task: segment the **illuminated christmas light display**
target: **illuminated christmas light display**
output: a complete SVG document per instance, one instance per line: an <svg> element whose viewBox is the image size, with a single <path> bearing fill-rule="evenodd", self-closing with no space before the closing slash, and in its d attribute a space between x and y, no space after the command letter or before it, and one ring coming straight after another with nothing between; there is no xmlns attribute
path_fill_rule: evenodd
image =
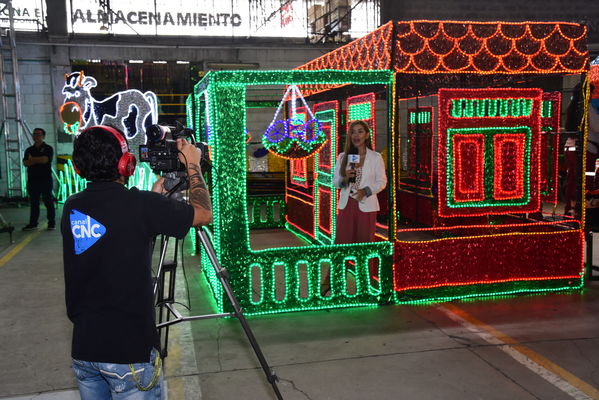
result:
<svg viewBox="0 0 599 400"><path fill-rule="evenodd" d="M540 132L539 117L542 95L539 89L443 89L439 91L438 180L439 193L438 204L439 215L445 217L502 214L513 212L537 212L540 206L539 175Z"/></svg>
<svg viewBox="0 0 599 400"><path fill-rule="evenodd" d="M55 174L58 184L58 189L55 196L57 201L60 203L64 203L68 197L86 188L87 186L87 181L79 176L75 171L72 161L69 159L64 165L62 170ZM151 190L153 185L157 178L147 163L139 163L136 167L134 174L130 176L126 187L136 187L141 190Z"/></svg>
<svg viewBox="0 0 599 400"><path fill-rule="evenodd" d="M198 137L209 137L216 174L213 184L214 222L213 239L219 260L230 270L232 286L247 314L255 314L353 306L375 306L389 299L402 303L580 288L583 283L583 232L579 221L553 213L550 221L538 222L531 215L542 215L541 201L556 202L558 141L560 95L535 88L509 88L511 82L527 85L531 76L577 74L587 70L586 27L571 23L436 21L389 22L368 35L291 71L212 71L195 87L188 115ZM374 135L388 136L389 239L380 242L339 245L334 244L337 194L332 185L332 172L340 150L339 141L351 120L371 118ZM273 121L266 137L276 152L290 159L284 199L246 199L245 139L245 87L257 85L296 86L306 96L319 93L309 113L310 96L300 100L307 102ZM249 229L283 225L309 246L251 250ZM288 139L302 140L315 135L304 129L307 121L318 120L326 141L299 156L276 144ZM203 269L219 310L227 309L220 286L208 264ZM387 127L376 129L376 97L387 106ZM395 99L405 100L429 96L425 107L398 105ZM378 260L380 284L373 284L368 269L370 260ZM330 273L331 292L322 294L319 287ZM407 127L405 151L400 142L400 126ZM276 221L274 209L284 207L285 221ZM256 213L263 203L268 211L266 220ZM385 90L368 93L374 85L385 85ZM417 223L405 223L405 213ZM252 215L248 215L246 202L251 202ZM460 88L461 84L479 89ZM208 263L205 253L201 263Z"/></svg>
<svg viewBox="0 0 599 400"><path fill-rule="evenodd" d="M544 288L578 288L582 285L581 274L583 259L580 243L583 233L579 230L564 231L548 224L519 225L485 227L478 230L492 230L492 234L481 234L424 241L396 241L394 255L402 258L394 263L394 282L397 300L405 299L427 289L444 288L433 295L441 297L453 292L454 297L484 293L488 288L476 287L482 285L494 285L489 287L492 291L519 292ZM432 276L426 273L427 265L421 262L424 255L435 259L436 273ZM471 231L473 227L455 227L454 231ZM547 253L544 246L557 247L559 251ZM441 232L441 228L432 228L436 231ZM494 259L501 259L499 265ZM466 246L470 251L463 251Z"/></svg>
<svg viewBox="0 0 599 400"><path fill-rule="evenodd" d="M326 218L332 217L333 198L329 178L333 164L332 156L337 147L336 136L329 146L318 148L315 157L329 157L329 161L323 160L322 169L316 169L314 180L318 180L316 196L318 204L314 203L314 193L308 195L303 187L296 185L286 188L285 203L286 227L313 245L306 247L289 247L260 250L251 250L249 238L250 223L247 212L245 142L245 99L246 87L260 85L317 85L330 83L340 85L385 85L392 99L393 86L393 73L386 71L212 71L194 88L195 104L200 105L202 99L208 103L191 111L192 125L199 137L204 137L208 128L206 121L210 121L211 135L209 141L213 156L213 180L212 195L214 214L213 242L219 261L229 269L231 284L246 313L251 314L351 306L374 306L386 300L382 297L391 293L391 268L380 273L380 283L374 288L369 278L368 263L371 258L380 259L380 264L391 266L391 242L362 243L346 245L320 244L332 242L333 222ZM324 136L329 131L338 131L338 105L332 103L314 106L314 114L321 122ZM302 203L319 213L308 229L293 224L294 208ZM219 310L228 307L223 300L222 289L211 268L207 266L203 269L209 282ZM349 256L355 262L354 291L348 291L347 278L341 267ZM330 271L331 295L325 297L320 292L320 285L325 276L327 267ZM300 296L300 286L307 287L305 296ZM301 279L300 269L307 266L305 277ZM202 263L208 263L206 255L202 253ZM252 290L256 290L260 295L252 296Z"/></svg>
<svg viewBox="0 0 599 400"><path fill-rule="evenodd" d="M136 144L145 144L145 137L143 133L149 126L157 123L158 117L157 106L158 102L155 94L149 91L144 93L135 89L131 89L116 93L103 100L96 100L91 93L91 89L97 86L96 79L80 71L65 75L65 84L61 92L65 97L64 103L60 110L60 117L64 124L65 132L75 134L91 126L98 125L109 125L119 129L123 132L128 140L135 138Z"/></svg>

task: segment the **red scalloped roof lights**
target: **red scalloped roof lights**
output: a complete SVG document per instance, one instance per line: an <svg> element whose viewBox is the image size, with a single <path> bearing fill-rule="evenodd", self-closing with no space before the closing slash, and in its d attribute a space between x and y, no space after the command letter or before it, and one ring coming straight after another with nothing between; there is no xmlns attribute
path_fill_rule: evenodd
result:
<svg viewBox="0 0 599 400"><path fill-rule="evenodd" d="M297 68L312 70L326 69L359 70L394 68L396 72L410 74L455 73L496 74L528 74L581 73L588 70L588 50L586 44L586 26L568 22L485 22L463 21L437 21L420 20L389 22L367 35L305 64Z"/></svg>

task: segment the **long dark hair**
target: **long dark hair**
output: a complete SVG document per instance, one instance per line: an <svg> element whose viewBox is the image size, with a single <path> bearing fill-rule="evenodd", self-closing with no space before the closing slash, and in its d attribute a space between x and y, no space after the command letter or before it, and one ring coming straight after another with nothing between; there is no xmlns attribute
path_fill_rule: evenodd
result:
<svg viewBox="0 0 599 400"><path fill-rule="evenodd" d="M358 149L354 146L350 138L353 127L357 125L361 125L368 134L368 137L365 142L366 147L372 150L371 132L369 126L365 121L361 120L355 120L350 123L347 131L345 143L344 148L344 155L341 164L340 172L341 176L345 177L345 171L347 167L347 155L353 153L357 153Z"/></svg>

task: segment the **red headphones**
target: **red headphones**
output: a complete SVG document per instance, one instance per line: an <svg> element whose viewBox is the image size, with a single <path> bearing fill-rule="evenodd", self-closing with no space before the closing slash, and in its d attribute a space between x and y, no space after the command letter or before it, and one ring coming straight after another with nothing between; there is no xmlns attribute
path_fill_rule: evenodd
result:
<svg viewBox="0 0 599 400"><path fill-rule="evenodd" d="M99 125L90 127L84 130L81 134L83 134L89 130L95 128L99 128L111 134L116 138L119 143L122 153L122 154L118 162L118 171L121 176L127 177L133 175L136 167L136 159L134 155L128 151L128 146L127 142L123 136L121 135L119 131L112 127L104 125ZM73 164L77 174L80 174L78 170L74 164Z"/></svg>

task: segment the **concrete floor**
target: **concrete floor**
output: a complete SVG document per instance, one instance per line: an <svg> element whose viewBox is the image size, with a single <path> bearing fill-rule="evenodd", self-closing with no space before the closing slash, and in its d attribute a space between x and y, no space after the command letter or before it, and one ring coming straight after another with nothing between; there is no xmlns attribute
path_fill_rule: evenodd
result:
<svg viewBox="0 0 599 400"><path fill-rule="evenodd" d="M249 322L267 359L280 378L279 387L286 400L360 399L599 399L599 281L592 281L583 291L489 298L438 304L319 311L250 317ZM69 359L71 326L65 314L60 232L41 231L31 234L17 231L15 245L10 246L7 234L0 234L0 366L0 397L26 399L77 399L78 394ZM174 325L170 332L169 351L165 364L169 399L275 399L237 319L211 319ZM199 275L196 258L188 256L185 265L193 314L213 313L207 287ZM28 208L0 210L4 217L20 229L27 222ZM177 299L184 303L189 302L181 268L177 282ZM26 243L19 252L10 252L20 244Z"/></svg>

